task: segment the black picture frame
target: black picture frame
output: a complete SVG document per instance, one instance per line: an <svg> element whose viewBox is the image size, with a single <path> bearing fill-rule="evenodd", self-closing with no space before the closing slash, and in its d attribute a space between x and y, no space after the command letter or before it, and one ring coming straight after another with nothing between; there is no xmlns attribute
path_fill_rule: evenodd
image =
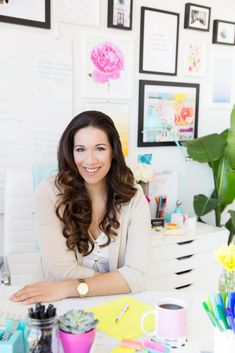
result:
<svg viewBox="0 0 235 353"><path fill-rule="evenodd" d="M140 147L163 146L175 146L180 142L192 140L197 137L198 127L199 92L200 85L196 83L168 82L161 81L139 80L139 101L138 124L138 137L137 146Z"/></svg>
<svg viewBox="0 0 235 353"><path fill-rule="evenodd" d="M164 75L177 75L178 49L179 25L179 14L177 13L146 7L141 7L140 43L139 62L139 72L144 73Z"/></svg>
<svg viewBox="0 0 235 353"><path fill-rule="evenodd" d="M42 5L45 10L45 18L41 21L35 20L32 15L31 19L27 17L28 18L16 17L18 16L14 13L11 14L10 6L9 8L9 12L7 8L8 4L10 5L11 3L9 0L9 2L5 4L0 6L0 21L3 22L20 25L30 26L34 27L38 27L48 29L52 28L51 27L51 0L37 0L40 1ZM7 6L4 8L1 6ZM21 5L24 6L24 4Z"/></svg>
<svg viewBox="0 0 235 353"><path fill-rule="evenodd" d="M213 21L213 28L212 43L216 44L231 45L235 45L235 22L231 22L217 19Z"/></svg>
<svg viewBox="0 0 235 353"><path fill-rule="evenodd" d="M107 25L108 27L113 28L125 30L130 30L132 29L133 5L133 0L108 0L108 10Z"/></svg>
<svg viewBox="0 0 235 353"><path fill-rule="evenodd" d="M189 29L204 31L209 31L210 27L211 8L209 7L191 3L187 3L186 2L185 7L184 28Z"/></svg>

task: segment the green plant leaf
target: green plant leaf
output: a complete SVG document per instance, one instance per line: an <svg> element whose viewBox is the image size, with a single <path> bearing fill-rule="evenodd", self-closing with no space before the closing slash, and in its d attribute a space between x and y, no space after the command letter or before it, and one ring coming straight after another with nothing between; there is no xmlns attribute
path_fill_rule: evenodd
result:
<svg viewBox="0 0 235 353"><path fill-rule="evenodd" d="M211 166L213 170L215 183L216 192L212 195L219 199L220 206L222 212L226 206L232 203L235 197L235 170L231 169L227 158L225 157L217 161L213 162L212 161Z"/></svg>
<svg viewBox="0 0 235 353"><path fill-rule="evenodd" d="M194 196L194 210L198 217L200 217L210 212L215 209L218 204L218 200L210 197L208 197L202 194L199 194Z"/></svg>
<svg viewBox="0 0 235 353"><path fill-rule="evenodd" d="M183 146L187 147L187 151L189 156L194 160L203 163L208 162L206 163L220 159L223 155L226 143L224 136L215 133L213 134L207 135L191 141L185 142L182 143Z"/></svg>
<svg viewBox="0 0 235 353"><path fill-rule="evenodd" d="M230 120L230 128L228 132L227 140L227 144L225 148L225 156L227 157L230 167L235 170L235 105L234 105L231 113Z"/></svg>
<svg viewBox="0 0 235 353"><path fill-rule="evenodd" d="M229 210L228 213L230 214L231 218L226 222L225 227L229 230L230 234L229 235L228 243L229 245L232 241L235 234L235 211L231 210Z"/></svg>

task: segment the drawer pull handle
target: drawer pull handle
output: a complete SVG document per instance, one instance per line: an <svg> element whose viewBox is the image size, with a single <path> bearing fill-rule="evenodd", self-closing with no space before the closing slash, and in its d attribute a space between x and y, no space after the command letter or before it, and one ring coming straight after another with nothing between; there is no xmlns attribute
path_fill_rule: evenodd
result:
<svg viewBox="0 0 235 353"><path fill-rule="evenodd" d="M194 256L193 254L189 255L183 256L176 258L178 260L182 260L187 259Z"/></svg>
<svg viewBox="0 0 235 353"><path fill-rule="evenodd" d="M177 290L189 287L193 284L191 283L189 284L177 287L173 288Z"/></svg>
<svg viewBox="0 0 235 353"><path fill-rule="evenodd" d="M191 272L193 269L188 269L190 270L186 270L174 273L177 275L180 275Z"/></svg>
<svg viewBox="0 0 235 353"><path fill-rule="evenodd" d="M177 245L184 245L192 243L194 240L190 240L188 241L178 242Z"/></svg>

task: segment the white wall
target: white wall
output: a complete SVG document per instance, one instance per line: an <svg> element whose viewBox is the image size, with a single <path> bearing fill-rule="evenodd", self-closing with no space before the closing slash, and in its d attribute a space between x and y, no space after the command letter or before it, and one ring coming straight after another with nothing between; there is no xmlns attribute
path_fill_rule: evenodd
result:
<svg viewBox="0 0 235 353"><path fill-rule="evenodd" d="M219 19L235 22L235 4L234 0L213 0L203 1L197 0L195 3L211 7L211 17L210 32L183 29L184 15L184 8L186 1L180 0L133 0L134 4L133 23L132 31L127 31L107 28L107 0L101 0L101 24L100 28L94 28L97 32L118 34L132 39L134 43L133 63L134 77L133 88L134 86L133 98L129 101L130 105L129 128L129 154L127 161L131 163L136 161L138 153L153 153L153 166L157 172L162 172L176 170L179 172L179 196L183 201L183 209L191 215L193 212L192 201L194 193L209 193L212 189L213 185L209 168L205 165L200 165L194 162L186 163L182 155L177 147L165 147L137 148L138 100L138 79L184 82L200 83L199 116L198 132L200 136L214 132L220 132L229 126L229 119L230 109L212 109L209 107L208 94L208 88L210 84L209 69L211 60L214 55L226 55L235 57L235 47L231 46L219 45L212 44L212 27L213 19ZM180 14L180 23L178 57L178 72L177 76L139 74L138 70L139 64L139 43L140 21L140 6L147 6L170 11L176 12ZM51 0L52 4L52 30L46 30L30 27L14 25L0 22L0 29L14 29L29 32L29 31L51 35L56 34L73 39L73 116L83 110L85 99L81 97L80 88L82 84L81 79L81 42L80 37L82 31L90 30L91 28L68 24L63 24L58 21L59 18L60 0ZM184 42L190 39L203 42L207 45L206 69L206 73L204 77L200 78L191 78L183 76L183 48ZM2 217L0 217L0 234L2 234ZM0 255L2 246L0 236Z"/></svg>
<svg viewBox="0 0 235 353"><path fill-rule="evenodd" d="M184 211L193 214L192 200L195 193L210 193L213 185L210 169L206 166L191 161L188 166L177 147L163 147L137 148L138 103L138 91L139 79L167 81L186 82L200 83L199 115L198 134L200 136L214 132L220 132L228 127L230 111L229 109L212 109L208 107L209 103L208 94L209 67L211 58L216 54L221 54L235 57L235 47L231 47L224 45L218 45L212 44L212 29L213 19L221 19L231 21L235 21L235 4L233 0L218 0L198 1L195 3L211 7L211 15L210 32L204 32L202 31L183 29L184 17L184 8L187 1L179 0L134 0L133 24L131 33L126 31L108 28L106 27L107 9L107 4L106 0L101 0L102 9L101 14L101 31L128 36L132 36L135 44L134 59L133 63L134 71L134 89L133 98L130 102L131 113L129 122L130 126L129 133L129 155L127 159L130 163L135 162L139 153L152 153L154 169L158 172L162 172L176 170L179 172L179 196L183 201L183 205ZM180 13L180 23L178 57L178 72L177 76L142 74L139 73L139 43L140 21L140 10L141 6L147 6L174 12ZM190 39L205 42L207 47L206 68L206 73L204 77L200 78L191 78L183 76L183 46L185 41ZM73 110L76 115L83 107L83 100L79 93L79 88L81 84L80 77L80 54L79 47L74 45L74 85ZM60 24L60 34L74 38L76 42L81 30L80 26Z"/></svg>

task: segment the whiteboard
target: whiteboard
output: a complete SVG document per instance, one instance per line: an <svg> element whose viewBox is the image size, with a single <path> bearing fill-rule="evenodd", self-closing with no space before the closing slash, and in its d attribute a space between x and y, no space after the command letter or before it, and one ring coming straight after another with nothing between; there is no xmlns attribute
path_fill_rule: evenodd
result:
<svg viewBox="0 0 235 353"><path fill-rule="evenodd" d="M22 168L41 163L52 163L56 161L57 144L62 132L72 117L72 48L71 41L63 38L57 39L47 35L41 35L34 33L27 33L19 31L4 30L0 29L1 54L0 59L0 213L3 212L3 201L5 174L6 168Z"/></svg>

